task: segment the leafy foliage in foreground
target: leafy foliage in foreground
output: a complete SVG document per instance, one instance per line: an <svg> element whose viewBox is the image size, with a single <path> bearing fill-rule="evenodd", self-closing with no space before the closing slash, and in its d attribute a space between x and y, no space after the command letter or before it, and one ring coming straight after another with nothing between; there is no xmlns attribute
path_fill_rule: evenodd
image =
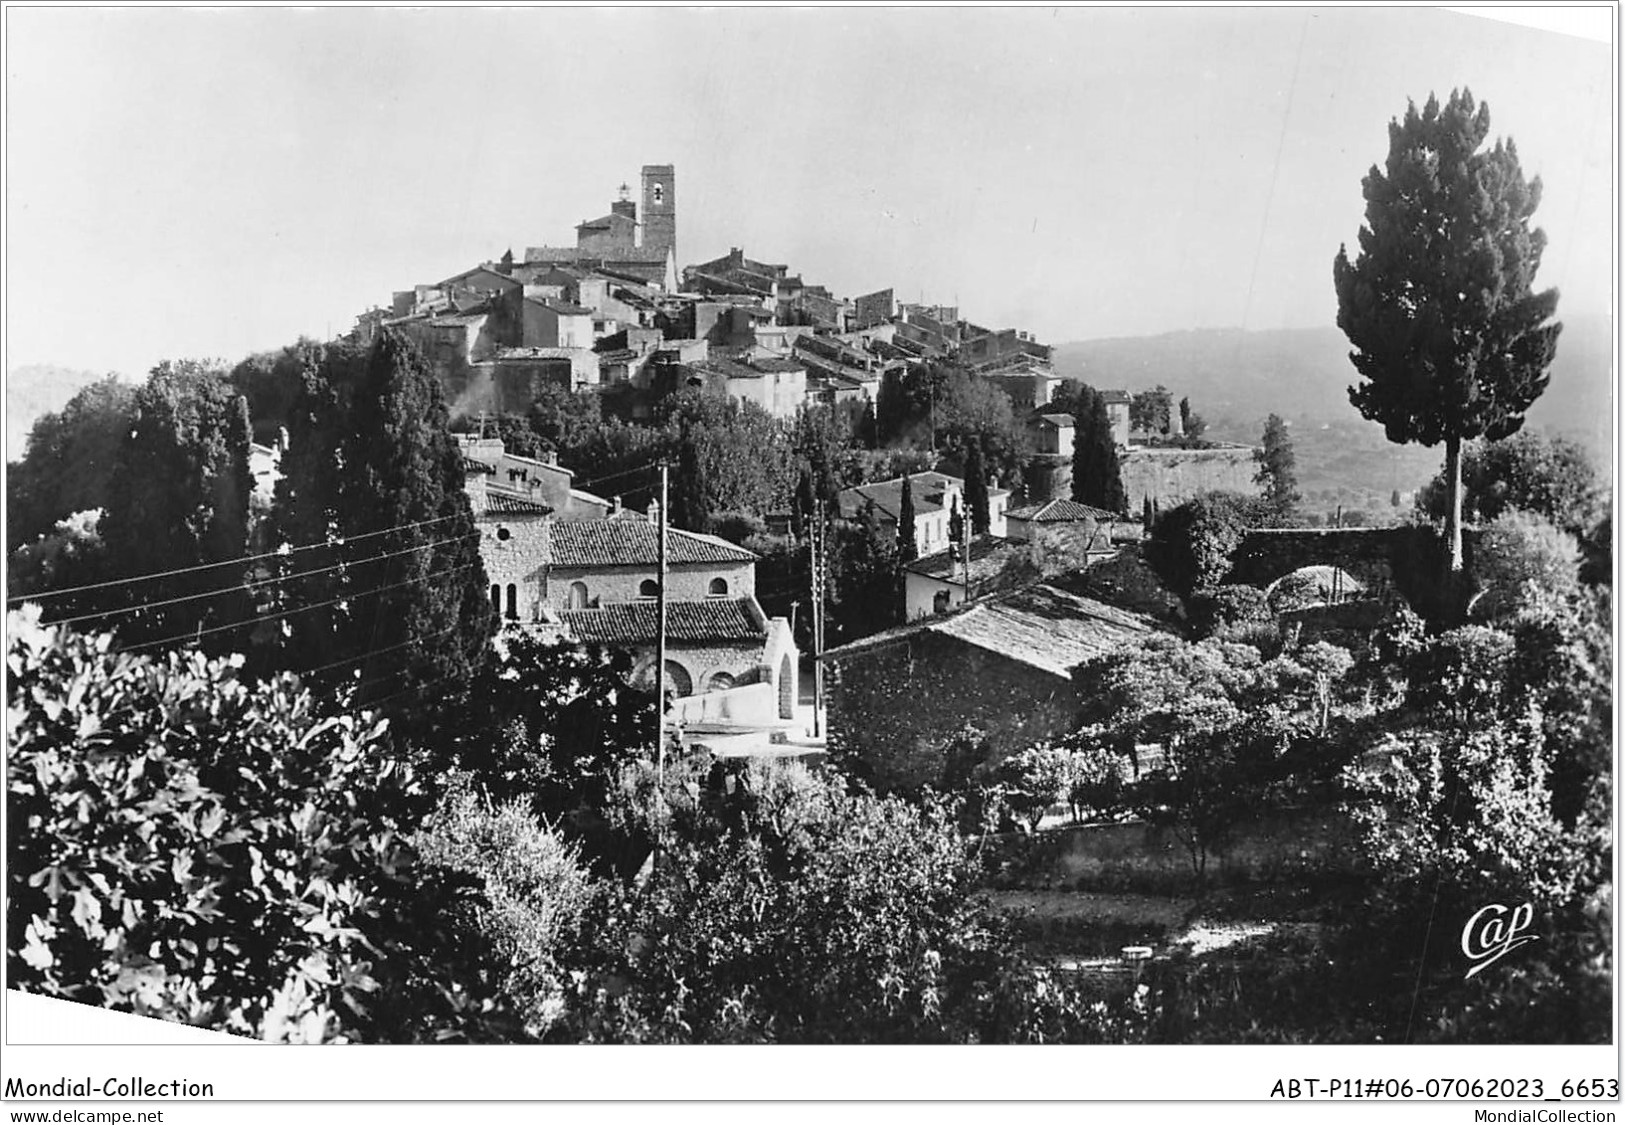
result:
<svg viewBox="0 0 1625 1125"><path fill-rule="evenodd" d="M13 988L236 1033L283 1040L412 1039L479 1036L495 1005L480 987L481 944L470 926L468 882L419 868L399 818L423 799L418 782L391 759L382 725L353 715L324 716L291 676L251 686L239 679L240 661L176 653L156 660L111 652L111 638L46 629L20 612L8 619L8 973Z"/></svg>

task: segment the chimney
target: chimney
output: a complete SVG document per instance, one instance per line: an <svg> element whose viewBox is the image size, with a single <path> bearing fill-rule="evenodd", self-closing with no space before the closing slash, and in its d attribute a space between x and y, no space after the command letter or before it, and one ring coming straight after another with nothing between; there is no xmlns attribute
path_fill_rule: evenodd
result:
<svg viewBox="0 0 1625 1125"><path fill-rule="evenodd" d="M613 517L621 514L622 510L622 497L618 495L611 497L609 516Z"/></svg>
<svg viewBox="0 0 1625 1125"><path fill-rule="evenodd" d="M286 453L288 449L290 440L288 429L284 426L279 426L277 444L277 449L279 453Z"/></svg>
<svg viewBox="0 0 1625 1125"><path fill-rule="evenodd" d="M648 518L650 523L658 525L660 521L660 505L658 499L652 498L648 508Z"/></svg>

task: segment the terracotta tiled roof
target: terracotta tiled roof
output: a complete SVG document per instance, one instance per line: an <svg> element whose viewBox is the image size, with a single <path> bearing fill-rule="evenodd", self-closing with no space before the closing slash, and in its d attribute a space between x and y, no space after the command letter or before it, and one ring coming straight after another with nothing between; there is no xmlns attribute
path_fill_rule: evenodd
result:
<svg viewBox="0 0 1625 1125"><path fill-rule="evenodd" d="M1041 420L1062 428L1075 426L1075 419L1073 415L1064 413L1045 413L1038 416Z"/></svg>
<svg viewBox="0 0 1625 1125"><path fill-rule="evenodd" d="M973 604L954 614L931 618L877 634L827 652L822 659L838 661L860 655L866 650L929 633L944 636L1068 680L1075 665L1133 643L1158 628L1150 618L1050 585L1040 585Z"/></svg>
<svg viewBox="0 0 1625 1125"><path fill-rule="evenodd" d="M658 561L658 527L643 518L572 521L555 523L552 535L552 562L557 567L587 569L604 566L656 565ZM755 561L756 555L716 537L669 529L667 558L669 564L740 562Z"/></svg>
<svg viewBox="0 0 1625 1125"><path fill-rule="evenodd" d="M1100 392L1103 401L1109 404L1131 404L1132 400L1131 396L1125 390L1105 390Z"/></svg>
<svg viewBox="0 0 1625 1125"><path fill-rule="evenodd" d="M980 585L998 574L1009 560L1021 551L1022 546L1000 537L981 536L971 540L969 574L972 585ZM957 546L916 560L905 568L909 572L947 582L960 583L964 581L965 567L960 561Z"/></svg>
<svg viewBox="0 0 1625 1125"><path fill-rule="evenodd" d="M1075 522L1086 520L1121 522L1123 517L1067 499L1056 499L1044 503L1006 512L1007 519L1025 520L1031 522Z"/></svg>
<svg viewBox="0 0 1625 1125"><path fill-rule="evenodd" d="M703 601L672 601L667 604L667 637L669 641L695 643L726 641L761 641L766 635L764 619L753 598L711 599ZM651 600L608 604L597 608L561 611L560 616L578 640L585 643L630 644L652 642L657 637L657 602Z"/></svg>
<svg viewBox="0 0 1625 1125"><path fill-rule="evenodd" d="M485 510L490 513L509 515L544 515L554 511L551 507L537 500L492 488L487 488Z"/></svg>

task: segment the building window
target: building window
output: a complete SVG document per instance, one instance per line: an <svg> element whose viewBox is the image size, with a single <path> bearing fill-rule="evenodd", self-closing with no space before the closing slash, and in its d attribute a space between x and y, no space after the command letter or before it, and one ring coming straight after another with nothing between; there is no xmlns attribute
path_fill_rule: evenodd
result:
<svg viewBox="0 0 1625 1125"><path fill-rule="evenodd" d="M708 592L710 596L718 597L727 596L729 592L728 584L726 579L721 577L716 577L711 580L709 584Z"/></svg>
<svg viewBox="0 0 1625 1125"><path fill-rule="evenodd" d="M507 604L506 617L510 620L518 620L517 597L517 588L516 584L511 583L506 586Z"/></svg>
<svg viewBox="0 0 1625 1125"><path fill-rule="evenodd" d="M496 537L499 541L504 542L508 541L511 537L511 532L505 527L499 527L496 532Z"/></svg>
<svg viewBox="0 0 1625 1125"><path fill-rule="evenodd" d="M735 685L735 677L729 673L720 671L711 675L707 682L707 691L715 692L732 689Z"/></svg>
<svg viewBox="0 0 1625 1125"><path fill-rule="evenodd" d="M588 608L588 588L584 582L576 581L569 586L567 607L571 609L583 609Z"/></svg>
<svg viewBox="0 0 1625 1125"><path fill-rule="evenodd" d="M655 579L645 579L640 583L639 590L639 596L643 598L656 598L659 594L659 585Z"/></svg>
<svg viewBox="0 0 1625 1125"><path fill-rule="evenodd" d="M947 612L950 608L950 592L946 590L942 590L937 592L933 597L933 612L938 614Z"/></svg>
<svg viewBox="0 0 1625 1125"><path fill-rule="evenodd" d="M501 588L499 584L492 584L490 588L490 595L493 611L500 614L502 609Z"/></svg>
<svg viewBox="0 0 1625 1125"><path fill-rule="evenodd" d="M662 204L664 199L664 186L658 182L653 185L653 203L658 206Z"/></svg>

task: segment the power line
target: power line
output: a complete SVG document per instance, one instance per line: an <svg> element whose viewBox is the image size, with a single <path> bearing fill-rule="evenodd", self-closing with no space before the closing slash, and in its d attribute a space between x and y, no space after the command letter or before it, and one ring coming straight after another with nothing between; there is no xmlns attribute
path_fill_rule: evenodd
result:
<svg viewBox="0 0 1625 1125"><path fill-rule="evenodd" d="M433 572L400 582L363 591L349 593L337 598L271 614L257 615L206 629L199 629L175 636L126 646L122 652L135 652L149 648L281 619L299 613L335 605L395 589L406 587L434 578L469 570L477 564L470 563L440 571Z"/></svg>
<svg viewBox="0 0 1625 1125"><path fill-rule="evenodd" d="M650 471L659 467L661 463L657 461L638 467L609 474L584 481L573 481L572 486L578 488L584 488L598 485L607 481Z"/></svg>
<svg viewBox="0 0 1625 1125"><path fill-rule="evenodd" d="M315 570L256 580L155 602L145 602L140 604L53 620L51 625L69 625L99 618L110 617L163 607L239 591L246 591L264 586L299 580L352 567L360 567L387 559L457 542L464 537L459 536L440 540L430 543L360 559L351 560Z"/></svg>
<svg viewBox="0 0 1625 1125"><path fill-rule="evenodd" d="M6 605L22 602L38 602L75 593L124 585L228 566L235 566L276 557L284 557L304 551L345 546L350 543L455 519L459 515L453 514L342 538L329 542L309 544L255 555L117 579L56 590L7 598Z"/></svg>
<svg viewBox="0 0 1625 1125"><path fill-rule="evenodd" d="M415 637L383 648L371 649L357 655L299 671L300 676L312 676L346 664L370 659L378 655L435 639L456 630L460 626L453 624L433 633ZM371 681L363 681L356 686L365 686L369 683L381 682L385 679L392 678L393 674Z"/></svg>

